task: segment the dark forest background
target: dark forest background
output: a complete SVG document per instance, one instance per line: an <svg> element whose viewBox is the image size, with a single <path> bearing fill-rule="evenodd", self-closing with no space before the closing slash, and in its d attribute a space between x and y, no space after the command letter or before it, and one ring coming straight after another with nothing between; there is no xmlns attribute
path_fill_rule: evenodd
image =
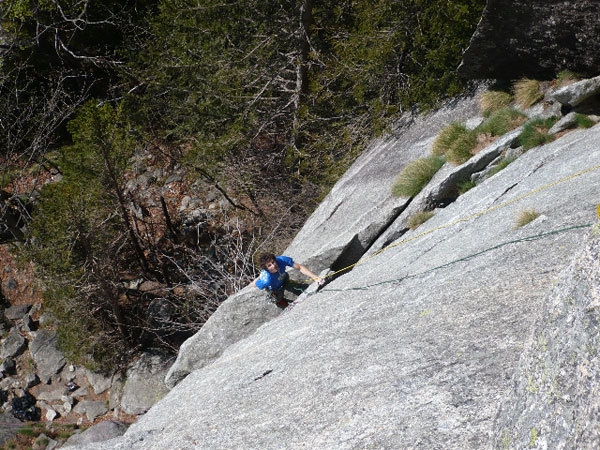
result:
<svg viewBox="0 0 600 450"><path fill-rule="evenodd" d="M116 367L141 348L159 345L175 351L182 340L198 329L223 299L257 275L254 263L258 250L282 251L309 214L372 138L386 132L403 112L429 109L469 88L455 70L480 17L485 0L307 0L287 1L247 0L98 0L4 0L0 5L0 190L3 223L13 231L2 242L23 260L33 262L44 293L44 308L56 318L62 347L73 360L98 368ZM184 196L201 199L196 209L196 234L191 237L180 205ZM148 185L139 181L141 160L163 170ZM166 189L166 177L177 174L176 189ZM222 207L210 212L207 205L218 196Z"/></svg>

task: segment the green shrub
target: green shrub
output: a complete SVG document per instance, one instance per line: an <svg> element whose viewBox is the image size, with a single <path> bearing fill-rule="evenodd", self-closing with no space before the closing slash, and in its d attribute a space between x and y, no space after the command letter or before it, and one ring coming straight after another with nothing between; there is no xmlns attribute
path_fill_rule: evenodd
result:
<svg viewBox="0 0 600 450"><path fill-rule="evenodd" d="M483 115L487 117L492 113L501 109L508 107L513 101L513 97L511 93L505 91L495 90L490 90L483 93L480 98L480 107Z"/></svg>
<svg viewBox="0 0 600 450"><path fill-rule="evenodd" d="M536 219L536 218L540 216L540 213L532 209L528 210L522 210L519 214L515 227L515 228L519 228L524 226Z"/></svg>
<svg viewBox="0 0 600 450"><path fill-rule="evenodd" d="M494 113L474 130L478 135L483 134L488 134L492 136L499 136L503 135L523 124L526 120L527 116L513 108L504 108L494 112Z"/></svg>
<svg viewBox="0 0 600 450"><path fill-rule="evenodd" d="M445 162L444 158L437 156L431 156L419 159L407 164L398 176L392 189L392 194L396 197L412 197L421 191Z"/></svg>
<svg viewBox="0 0 600 450"><path fill-rule="evenodd" d="M543 99L543 94L540 90L540 81L524 78L515 83L513 86L513 90L516 103L524 108L529 108L538 102Z"/></svg>
<svg viewBox="0 0 600 450"><path fill-rule="evenodd" d="M72 145L60 147L58 160L63 176L61 182L46 184L41 190L29 228L31 244L25 249L26 255L35 262L38 273L46 285L44 305L59 321L58 337L61 348L72 361L81 364L97 364L103 368L113 368L136 343L135 324L126 321L135 315L117 317L126 306L121 300L118 286L121 273L129 269L143 274L147 267L144 250L150 248L142 242L144 238L132 232L135 221L125 209L126 195L124 189L127 165L137 146L139 136L123 114L122 105L112 106L106 102L100 107L89 101L66 126L73 139Z"/></svg>
<svg viewBox="0 0 600 450"><path fill-rule="evenodd" d="M575 118L575 122L577 127L580 128L589 128L595 125L595 122L587 116L583 114L579 113L576 113Z"/></svg>
<svg viewBox="0 0 600 450"><path fill-rule="evenodd" d="M471 180L467 180L458 184L458 191L461 195L465 193L469 190L476 186L475 182Z"/></svg>
<svg viewBox="0 0 600 450"><path fill-rule="evenodd" d="M448 150L454 142L462 136L471 132L463 125L458 123L451 123L442 130L436 138L433 143L431 151L433 155L440 156L445 155Z"/></svg>
<svg viewBox="0 0 600 450"><path fill-rule="evenodd" d="M408 219L407 224L410 229L413 230L417 228L432 217L435 213L432 211L420 211Z"/></svg>
<svg viewBox="0 0 600 450"><path fill-rule="evenodd" d="M524 125L523 130L519 136L519 141L525 151L526 150L550 142L555 138L547 133L547 132L556 121L555 117L547 119L535 119L528 122Z"/></svg>
<svg viewBox="0 0 600 450"><path fill-rule="evenodd" d="M573 83L579 80L579 76L573 72L569 70L565 70L560 72L556 75L556 83L557 87L562 87Z"/></svg>

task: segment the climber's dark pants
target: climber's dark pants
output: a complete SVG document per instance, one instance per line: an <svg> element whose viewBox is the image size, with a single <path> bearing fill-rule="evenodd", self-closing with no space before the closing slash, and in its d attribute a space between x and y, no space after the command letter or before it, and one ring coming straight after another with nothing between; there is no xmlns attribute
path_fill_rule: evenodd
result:
<svg viewBox="0 0 600 450"><path fill-rule="evenodd" d="M277 290L267 290L269 300L274 303L280 308L286 308L292 301L285 299L285 290L296 295L296 296L301 294L308 286L308 284L300 283L289 279L287 273L284 282L281 288Z"/></svg>

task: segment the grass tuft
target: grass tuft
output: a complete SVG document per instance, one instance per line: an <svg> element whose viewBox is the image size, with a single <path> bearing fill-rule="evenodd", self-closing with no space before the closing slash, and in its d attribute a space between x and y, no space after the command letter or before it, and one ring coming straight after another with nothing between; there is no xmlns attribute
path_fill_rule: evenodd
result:
<svg viewBox="0 0 600 450"><path fill-rule="evenodd" d="M510 163L514 161L514 158L504 158L501 160L489 171L487 176L490 177L496 174L507 167Z"/></svg>
<svg viewBox="0 0 600 450"><path fill-rule="evenodd" d="M432 217L435 213L432 211L420 211L408 219L407 224L410 229L413 230L417 228Z"/></svg>
<svg viewBox="0 0 600 450"><path fill-rule="evenodd" d="M590 128L595 125L595 122L587 116L583 114L580 113L576 113L575 117L575 121L577 128Z"/></svg>
<svg viewBox="0 0 600 450"><path fill-rule="evenodd" d="M517 104L524 108L529 108L543 99L543 94L541 90L539 81L526 78L523 78L515 83L513 86L514 97Z"/></svg>
<svg viewBox="0 0 600 450"><path fill-rule="evenodd" d="M413 161L405 166L398 176L392 188L392 194L396 197L412 197L420 192L443 165L445 161L443 157L433 155Z"/></svg>
<svg viewBox="0 0 600 450"><path fill-rule="evenodd" d="M471 180L467 180L458 184L458 190L460 196L476 186L475 182Z"/></svg>
<svg viewBox="0 0 600 450"><path fill-rule="evenodd" d="M509 92L498 90L489 90L482 94L479 101L481 110L484 117L487 117L494 112L508 107L512 103L513 99L513 95Z"/></svg>
<svg viewBox="0 0 600 450"><path fill-rule="evenodd" d="M463 163L473 155L472 151L475 147L477 143L477 135L472 131L467 129L464 125L457 123L452 123L444 128L436 138L432 146L432 154L438 156L445 156L446 160L456 165Z"/></svg>
<svg viewBox="0 0 600 450"><path fill-rule="evenodd" d="M569 70L563 70L556 75L555 83L557 87L563 87L573 83L579 80L581 78L577 74Z"/></svg>
<svg viewBox="0 0 600 450"><path fill-rule="evenodd" d="M473 150L476 146L478 142L476 133L470 131L457 137L453 143L450 146L445 154L446 160L452 164L457 165L463 164L473 156Z"/></svg>
<svg viewBox="0 0 600 450"><path fill-rule="evenodd" d="M36 431L32 428L30 426L26 426L24 427L19 429L18 432L20 434L27 436L32 437L36 436Z"/></svg>
<svg viewBox="0 0 600 450"><path fill-rule="evenodd" d="M548 131L556 121L556 118L550 118L548 119L535 119L530 121L525 124L521 133L518 139L524 150L527 150L532 148L552 141L554 137L548 134Z"/></svg>
<svg viewBox="0 0 600 450"><path fill-rule="evenodd" d="M452 123L447 126L440 132L436 138L433 143L431 152L433 155L440 156L445 155L447 151L454 141L464 134L468 134L469 130L463 125L458 123Z"/></svg>
<svg viewBox="0 0 600 450"><path fill-rule="evenodd" d="M474 130L479 135L484 134L488 134L492 136L500 136L507 133L521 125L526 121L527 117L526 115L512 108L503 108L495 112Z"/></svg>
<svg viewBox="0 0 600 450"><path fill-rule="evenodd" d="M515 228L519 228L524 226L531 222L540 216L540 215L541 214L534 210L530 209L531 210L522 210L519 214L515 227Z"/></svg>

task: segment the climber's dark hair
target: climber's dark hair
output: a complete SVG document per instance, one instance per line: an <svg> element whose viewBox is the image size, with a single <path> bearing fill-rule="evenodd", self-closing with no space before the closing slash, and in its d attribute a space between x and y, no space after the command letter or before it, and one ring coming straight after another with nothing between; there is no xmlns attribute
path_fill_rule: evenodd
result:
<svg viewBox="0 0 600 450"><path fill-rule="evenodd" d="M261 268L265 269L266 264L270 262L275 261L276 258L274 254L269 252L262 253L259 259L259 264Z"/></svg>

